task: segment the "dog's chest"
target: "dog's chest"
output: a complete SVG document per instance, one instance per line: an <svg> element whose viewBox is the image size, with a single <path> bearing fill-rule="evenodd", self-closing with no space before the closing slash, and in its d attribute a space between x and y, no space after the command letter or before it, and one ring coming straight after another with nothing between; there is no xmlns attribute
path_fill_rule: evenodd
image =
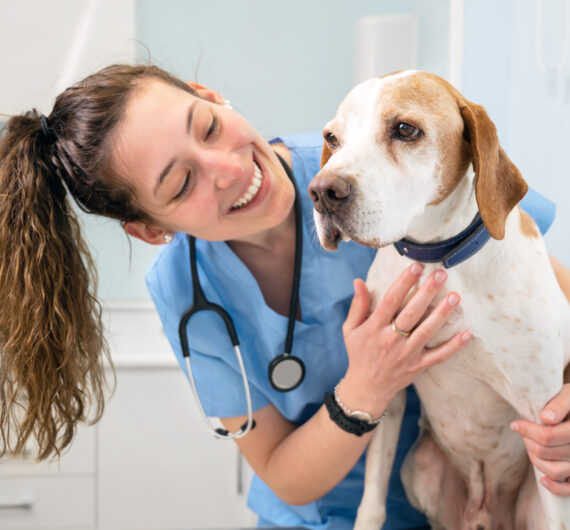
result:
<svg viewBox="0 0 570 530"><path fill-rule="evenodd" d="M451 291L459 292L462 302L427 346L436 348L458 332L468 329L474 336L467 346L444 363L431 368L419 377L415 383L426 410L432 402L433 413L439 417L451 417L458 411L458 422L464 417L467 423L459 428L466 432L484 429L485 424L507 424L513 411L504 399L524 404L524 410L518 410L529 418L536 417L537 408L534 402L545 402L555 394L560 384L562 358L560 340L560 324L552 313L552 299L548 283L538 271L546 262L546 255L538 256L536 252L524 264L514 252L506 253L507 259L496 260L496 242L492 241L471 260L448 270L448 279L432 304L432 309ZM372 292L374 306L410 261L391 247L380 250L369 272L367 283ZM426 264L419 286L441 264ZM442 411L442 407L450 407L447 412Z"/></svg>

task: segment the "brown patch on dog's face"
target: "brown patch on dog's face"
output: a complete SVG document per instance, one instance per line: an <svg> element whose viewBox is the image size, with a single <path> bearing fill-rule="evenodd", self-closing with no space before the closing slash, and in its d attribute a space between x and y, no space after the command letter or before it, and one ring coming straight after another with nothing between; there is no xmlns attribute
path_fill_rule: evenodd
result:
<svg viewBox="0 0 570 530"><path fill-rule="evenodd" d="M321 156L321 168L324 166L332 155L332 153L326 142L325 142L322 149Z"/></svg>
<svg viewBox="0 0 570 530"><path fill-rule="evenodd" d="M437 205L450 195L457 186L465 174L472 160L472 153L470 144L464 137L459 118L459 106L464 100L463 96L448 82L437 76L423 71L420 76L423 80L423 93L425 98L431 100L436 107L435 112L434 127L437 131L437 145L440 156L440 168L441 172L438 184L438 197L429 204Z"/></svg>
<svg viewBox="0 0 570 530"><path fill-rule="evenodd" d="M539 232L534 221L529 214L528 214L523 210L519 207L520 217L520 225L522 233L527 237L535 238L539 237Z"/></svg>
<svg viewBox="0 0 570 530"><path fill-rule="evenodd" d="M424 72L417 72L414 76L395 81L392 87L384 91L382 98L382 120L388 125L380 130L377 136L378 144L387 146L387 152L394 163L399 164L398 150L402 151L407 156L411 148L419 149L421 142L405 144L391 142L389 136L395 125L403 122L419 129L428 137L429 148L435 148L439 155L438 168L438 195L428 204L438 204L451 194L467 171L472 157L470 145L463 136L463 121L459 112L459 102L463 100L461 94L451 85L437 76Z"/></svg>

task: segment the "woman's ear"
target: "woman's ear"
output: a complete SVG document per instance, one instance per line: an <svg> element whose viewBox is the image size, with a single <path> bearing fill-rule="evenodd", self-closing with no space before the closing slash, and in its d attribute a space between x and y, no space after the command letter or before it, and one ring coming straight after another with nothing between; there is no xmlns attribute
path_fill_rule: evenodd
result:
<svg viewBox="0 0 570 530"><path fill-rule="evenodd" d="M138 221L136 222L124 222L123 227L124 231L130 236L137 238L149 244L155 245L164 244L172 240L172 232Z"/></svg>
<svg viewBox="0 0 570 530"><path fill-rule="evenodd" d="M216 91L194 82L187 82L187 85L194 90L195 90L198 96L209 101L222 105L226 104L226 99L220 94Z"/></svg>

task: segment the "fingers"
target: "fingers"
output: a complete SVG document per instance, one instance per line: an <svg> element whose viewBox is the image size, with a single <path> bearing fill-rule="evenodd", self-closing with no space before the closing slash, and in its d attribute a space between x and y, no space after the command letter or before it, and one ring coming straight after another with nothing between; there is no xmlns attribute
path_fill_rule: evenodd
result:
<svg viewBox="0 0 570 530"><path fill-rule="evenodd" d="M510 424L512 429L522 435L530 460L536 468L546 475L540 479L541 483L555 495L570 496L570 421L554 425L542 425L524 420L518 420ZM551 406L552 400L547 406ZM554 399L556 400L562 392Z"/></svg>
<svg viewBox="0 0 570 530"><path fill-rule="evenodd" d="M347 317L343 325L343 331L345 334L350 332L357 327L367 318L370 304L370 294L364 282L360 279L355 279L353 283L355 292L349 310Z"/></svg>
<svg viewBox="0 0 570 530"><path fill-rule="evenodd" d="M424 321L415 329L410 338L410 342L414 347L423 348L428 341L438 332L459 303L460 299L459 295L454 292L450 292L444 298ZM432 286L431 291L434 295L438 290ZM429 303L424 295L421 301ZM420 311L422 306L417 306ZM400 316L399 314L398 321Z"/></svg>
<svg viewBox="0 0 570 530"><path fill-rule="evenodd" d="M560 446L568 446L570 443L570 422L565 422L554 426L542 425L532 422L524 420L517 420L511 423L510 427L522 436L527 438L544 447L549 448ZM570 446L567 450L570 452ZM570 454L567 457L570 458Z"/></svg>
<svg viewBox="0 0 570 530"><path fill-rule="evenodd" d="M416 326L418 322L425 313L447 278L446 272L442 270L437 270L429 276L429 277L421 287L414 295L398 315L395 320L396 326L401 329L406 331L411 330Z"/></svg>
<svg viewBox="0 0 570 530"><path fill-rule="evenodd" d="M570 483L568 479L564 482L555 481L546 476L540 479L541 484L554 494L558 496L563 496L567 497L570 496Z"/></svg>
<svg viewBox="0 0 570 530"><path fill-rule="evenodd" d="M409 291L418 280L423 270L423 266L418 263L414 263L406 269L388 290L374 311L374 316L379 319L381 325L385 325L391 322L394 316L402 304Z"/></svg>
<svg viewBox="0 0 570 530"><path fill-rule="evenodd" d="M570 462L564 461L554 461L542 460L534 456L528 455L533 465L540 471L545 474L545 477L541 478L540 482L545 486L553 486L553 483L558 483L562 485L561 491L567 490L566 495L570 495Z"/></svg>
<svg viewBox="0 0 570 530"><path fill-rule="evenodd" d="M551 447L542 445L527 437L521 437L529 454L541 459L554 461L559 460L565 460L570 461L570 445L565 444Z"/></svg>
<svg viewBox="0 0 570 530"><path fill-rule="evenodd" d="M560 392L545 406L541 413L541 420L548 425L558 424L567 417L570 412L570 384L566 384L562 388Z"/></svg>
<svg viewBox="0 0 570 530"><path fill-rule="evenodd" d="M421 360L421 369L423 370L442 362L453 356L471 340L472 334L468 331L463 331L458 333L446 342L440 346L432 349L424 350ZM417 330L412 335L412 336L416 334Z"/></svg>

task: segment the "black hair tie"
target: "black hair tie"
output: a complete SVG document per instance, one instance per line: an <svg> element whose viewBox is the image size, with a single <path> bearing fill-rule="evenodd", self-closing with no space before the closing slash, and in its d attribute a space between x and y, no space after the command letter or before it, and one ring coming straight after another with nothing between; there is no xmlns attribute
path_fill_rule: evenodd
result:
<svg viewBox="0 0 570 530"><path fill-rule="evenodd" d="M49 123L48 119L43 113L40 117L40 122L41 130L44 136L45 140L50 141L50 142L55 140L56 136L52 128Z"/></svg>

